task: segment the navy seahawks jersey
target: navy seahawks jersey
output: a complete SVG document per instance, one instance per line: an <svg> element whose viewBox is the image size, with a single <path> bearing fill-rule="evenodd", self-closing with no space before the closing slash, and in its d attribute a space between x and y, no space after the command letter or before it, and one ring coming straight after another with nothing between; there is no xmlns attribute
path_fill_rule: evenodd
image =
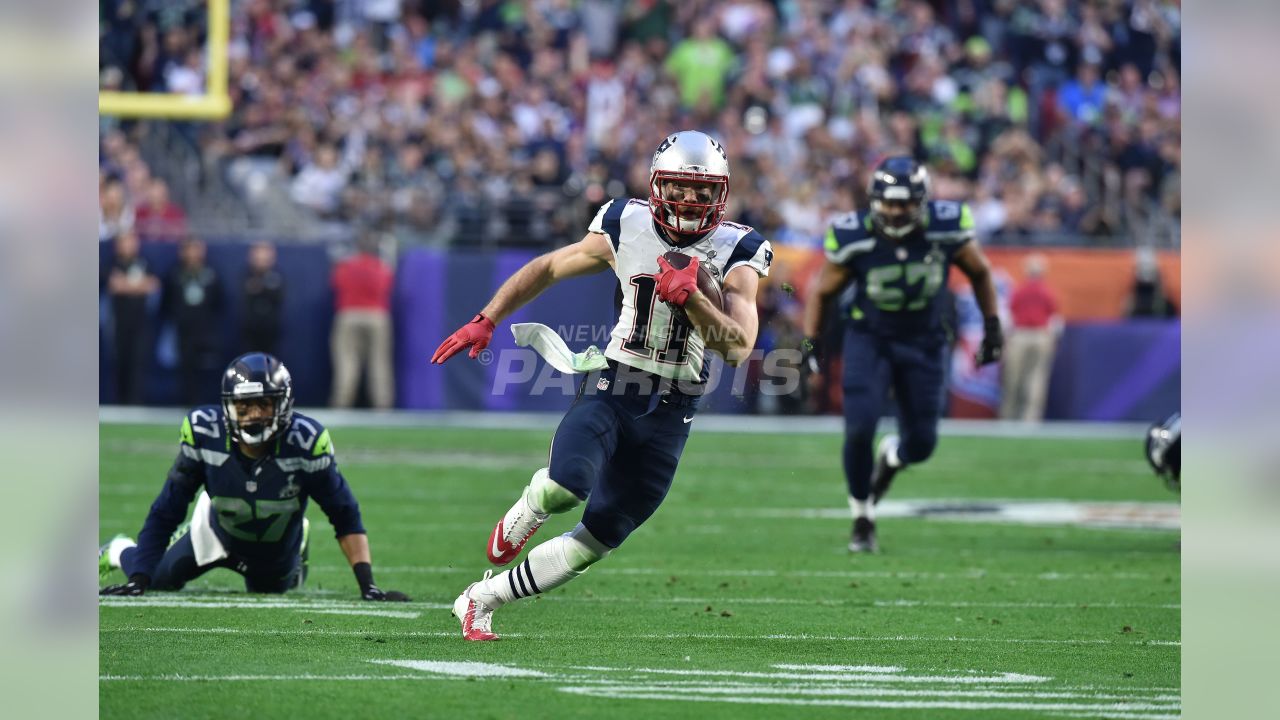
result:
<svg viewBox="0 0 1280 720"><path fill-rule="evenodd" d="M186 517L188 507L202 488L211 496L210 526L232 557L268 565L284 562L298 555L302 540L302 522L309 499L314 499L327 515L338 536L364 532L357 501L337 467L329 432L316 420L295 412L288 428L276 436L268 453L256 460L246 457L228 437L221 406L202 406L187 414L181 426L179 452L139 535L134 564L138 572L152 575L173 533Z"/></svg>
<svg viewBox="0 0 1280 720"><path fill-rule="evenodd" d="M947 280L950 266L955 253L974 237L974 222L968 206L964 203L948 201L931 201L927 203L926 225L900 240L877 235L873 230L870 215L865 212L851 212L836 219L826 235L825 249L828 260L848 268L856 285L853 299L845 317L856 327L878 335L902 338L939 339L946 335L940 291Z"/></svg>

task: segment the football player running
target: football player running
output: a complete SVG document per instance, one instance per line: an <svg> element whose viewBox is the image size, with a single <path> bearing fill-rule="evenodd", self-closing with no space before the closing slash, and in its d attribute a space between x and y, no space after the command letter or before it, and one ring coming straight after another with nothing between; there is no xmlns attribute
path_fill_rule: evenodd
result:
<svg viewBox="0 0 1280 720"><path fill-rule="evenodd" d="M547 467L537 470L517 501L495 525L486 548L490 562L500 567L511 563L547 517L586 503L581 520L572 531L537 545L520 564L495 576L491 570L464 590L453 607L467 641L498 640L491 625L493 612L508 603L561 587L610 553L655 512L671 486L707 376L706 349L715 350L736 367L754 348L758 327L756 296L759 278L767 275L772 256L769 244L756 230L723 220L729 189L729 165L723 146L702 132L684 131L669 136L658 147L651 162L649 199L616 199L602 206L580 241L534 259L508 279L482 311L440 345L432 360L440 364L466 347L473 359L489 344L496 325L557 281L612 269L618 278L621 306L605 354L609 367L587 377L553 436ZM701 264L723 285L723 311L698 290L697 273ZM672 250L692 257L686 267L678 270L661 257ZM673 307L685 311L691 327L673 318Z"/></svg>
<svg viewBox="0 0 1280 720"><path fill-rule="evenodd" d="M811 368L816 371L817 340L822 332L827 306L851 281L857 290L847 317L843 342L843 409L845 420L843 463L853 521L850 552L877 551L874 504L885 496L896 473L928 459L936 447L948 342L939 293L946 282L952 262L968 276L984 319L984 337L975 359L979 366L999 360L1003 341L989 264L974 239L974 223L968 206L959 202L930 200L927 170L908 156L885 158L874 171L869 193L871 209L837 217L825 240L826 263L821 268L805 308L804 327ZM876 429L889 389L897 400L899 434L885 435L872 452Z"/></svg>
<svg viewBox="0 0 1280 720"><path fill-rule="evenodd" d="M374 582L368 541L356 499L337 467L329 432L319 422L293 410L292 379L286 367L272 355L254 351L234 359L223 374L220 406L197 407L184 418L180 432L179 452L135 542L119 534L99 550L100 580L105 580L116 567L122 569L128 581L100 589L101 595L141 595L148 590L177 590L213 568L228 568L242 575L248 592L282 593L302 586L308 572L309 524L304 516L309 499L314 499L329 518L341 548L353 570L363 599L374 601L408 601L402 592L381 590ZM194 499L197 503L189 525L176 533Z"/></svg>

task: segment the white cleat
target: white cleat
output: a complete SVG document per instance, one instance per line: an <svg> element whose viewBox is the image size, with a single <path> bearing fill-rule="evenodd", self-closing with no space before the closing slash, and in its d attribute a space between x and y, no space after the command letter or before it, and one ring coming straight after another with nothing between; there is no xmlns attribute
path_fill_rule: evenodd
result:
<svg viewBox="0 0 1280 720"><path fill-rule="evenodd" d="M470 585L454 602L452 613L460 622L464 639L470 641L495 641L501 638L491 631L493 609L483 603L472 598L473 591L479 582ZM492 574L491 570L485 572L483 580L488 580Z"/></svg>
<svg viewBox="0 0 1280 720"><path fill-rule="evenodd" d="M886 495L897 472L901 469L901 465L895 467L889 464L888 456L891 452L896 456L900 445L900 437L895 434L888 434L881 438L877 445L874 465L871 480L871 499L873 504L877 504Z"/></svg>
<svg viewBox="0 0 1280 720"><path fill-rule="evenodd" d="M507 565L517 557L529 539L550 515L534 512L527 499L529 488L525 487L521 497L508 511L491 533L487 550L488 559L493 565L502 566Z"/></svg>

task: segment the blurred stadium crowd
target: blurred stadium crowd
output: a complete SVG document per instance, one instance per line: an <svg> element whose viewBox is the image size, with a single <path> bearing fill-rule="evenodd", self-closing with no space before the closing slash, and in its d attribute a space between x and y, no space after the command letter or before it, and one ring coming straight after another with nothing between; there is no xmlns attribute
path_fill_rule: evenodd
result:
<svg viewBox="0 0 1280 720"><path fill-rule="evenodd" d="M178 239L191 227L210 235L257 233L284 240L350 238L354 224L393 231L400 242L465 247L508 245L549 247L578 238L597 207L611 196L647 196L649 156L666 132L702 128L723 140L734 168L729 216L756 227L780 245L818 246L831 215L860 205L870 166L889 150L907 150L932 166L937 197L970 200L985 243L1178 246L1180 206L1180 2L1176 0L843 0L725 0L569 0L432 2L425 0L246 0L233 2L230 53L231 118L217 123L125 122L103 116L100 127L101 241L131 229L145 241ZM100 3L100 85L103 89L203 93L205 7L195 0L105 0Z"/></svg>

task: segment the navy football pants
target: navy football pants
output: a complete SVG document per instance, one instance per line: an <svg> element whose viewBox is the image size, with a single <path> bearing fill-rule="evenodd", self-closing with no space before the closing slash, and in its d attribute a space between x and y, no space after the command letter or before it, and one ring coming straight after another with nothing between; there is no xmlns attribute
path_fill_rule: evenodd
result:
<svg viewBox="0 0 1280 720"><path fill-rule="evenodd" d="M549 478L588 502L581 522L592 536L610 548L616 548L657 510L671 486L679 459L688 437L696 406L687 396L674 396L672 401L662 400L652 407L650 395L614 395L612 387L605 391L581 393L560 423L552 441L549 466ZM598 375L590 374L584 384L593 387Z"/></svg>
<svg viewBox="0 0 1280 720"><path fill-rule="evenodd" d="M920 463L931 455L937 444L937 429L944 383L945 345L888 339L850 328L846 330L843 355L843 408L845 419L845 433L843 459L849 494L856 499L866 500L870 493L870 483L874 462L874 443L876 428L890 387L896 400L900 440L899 457L904 464Z"/></svg>
<svg viewBox="0 0 1280 720"><path fill-rule="evenodd" d="M305 577L301 559L296 553L290 553L291 557L284 559L284 565L274 565L249 562L232 558L225 559L203 566L197 564L190 535L188 531L168 548L154 571L149 588L154 590L173 591L182 589L187 583L216 568L227 568L244 576L246 592L281 594L298 586ZM127 576L132 574L130 561L134 548L130 548L121 553L121 568Z"/></svg>

